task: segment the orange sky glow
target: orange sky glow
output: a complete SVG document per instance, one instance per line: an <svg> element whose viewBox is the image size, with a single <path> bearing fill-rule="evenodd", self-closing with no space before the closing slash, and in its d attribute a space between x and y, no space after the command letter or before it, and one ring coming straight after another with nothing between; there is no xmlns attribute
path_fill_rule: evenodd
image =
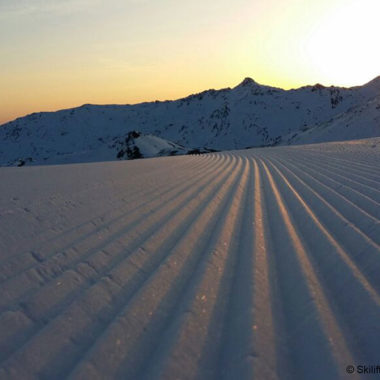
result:
<svg viewBox="0 0 380 380"><path fill-rule="evenodd" d="M378 47L380 2L376 0L276 0L259 1L237 0L195 0L191 2L168 0L44 0L26 1L0 0L0 123L34 112L54 110L78 106L85 103L106 104L122 104L156 100L174 99L211 88L234 87L247 75L260 83L289 89L315 83L349 86L364 84L380 74L380 51Z"/></svg>

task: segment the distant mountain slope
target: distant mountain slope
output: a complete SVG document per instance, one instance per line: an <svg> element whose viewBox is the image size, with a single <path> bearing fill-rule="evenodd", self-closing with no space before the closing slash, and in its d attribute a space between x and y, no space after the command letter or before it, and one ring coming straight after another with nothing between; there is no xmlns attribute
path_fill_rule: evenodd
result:
<svg viewBox="0 0 380 380"><path fill-rule="evenodd" d="M326 122L309 128L305 127L300 133L293 133L283 139L282 145L316 143L332 141L352 140L380 136L380 95L365 103L354 106L342 113L335 116L330 120Z"/></svg>
<svg viewBox="0 0 380 380"><path fill-rule="evenodd" d="M82 149L69 148L65 151L58 151L59 145L55 146L51 143L44 146L45 150L41 149L37 149L29 155L25 153L20 157L6 163L10 166L20 166L45 163L54 164L61 164L77 162L87 162L110 161L118 159L128 159L149 158L163 156L170 156L188 154L193 152L193 150L155 136L145 134L135 131L130 131L127 134L111 138L99 138L97 146L83 146ZM25 151L24 147L20 147L20 151ZM53 152L51 156L48 155Z"/></svg>
<svg viewBox="0 0 380 380"><path fill-rule="evenodd" d="M189 149L206 147L221 150L278 144L320 141L339 140L379 136L379 120L380 110L377 106L380 89L380 76L365 85L351 88L327 87L318 84L288 91L259 84L248 77L234 89L210 90L174 101L155 102L132 105L84 105L77 108L53 112L35 113L0 126L0 165L16 164L20 159L27 162L29 158L35 163L60 163L65 155L65 162L82 162L88 160L115 159L117 154L110 153L109 146L113 141L121 139L134 129L145 135L151 135L173 142ZM302 135L297 141L298 134ZM348 123L348 127L342 128Z"/></svg>

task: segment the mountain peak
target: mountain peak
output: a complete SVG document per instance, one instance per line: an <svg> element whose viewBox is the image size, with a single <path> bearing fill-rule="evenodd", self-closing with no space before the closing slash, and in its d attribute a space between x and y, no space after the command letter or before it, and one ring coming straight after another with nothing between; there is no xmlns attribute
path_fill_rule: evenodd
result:
<svg viewBox="0 0 380 380"><path fill-rule="evenodd" d="M238 86L239 87L244 87L252 85L257 85L255 86L259 85L258 83L251 78L250 77L246 77Z"/></svg>

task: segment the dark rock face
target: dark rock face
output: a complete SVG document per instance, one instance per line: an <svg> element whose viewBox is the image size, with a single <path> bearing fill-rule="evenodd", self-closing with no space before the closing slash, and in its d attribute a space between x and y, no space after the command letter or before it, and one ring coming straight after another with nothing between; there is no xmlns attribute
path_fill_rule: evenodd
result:
<svg viewBox="0 0 380 380"><path fill-rule="evenodd" d="M116 156L117 159L127 159L129 160L143 158L143 156L138 147L135 143L135 139L138 139L141 135L141 133L135 130L134 130L127 133L124 137L118 138L114 138L114 142L113 147L118 146L118 152Z"/></svg>
<svg viewBox="0 0 380 380"><path fill-rule="evenodd" d="M136 146L135 146L131 149L132 148L127 148L126 154L127 154L128 159L136 159L143 158L143 156L140 151L138 147Z"/></svg>
<svg viewBox="0 0 380 380"><path fill-rule="evenodd" d="M343 98L339 90L340 89L335 88L331 88L333 89L330 89L331 100L331 104L332 108L338 107L337 106L343 99Z"/></svg>

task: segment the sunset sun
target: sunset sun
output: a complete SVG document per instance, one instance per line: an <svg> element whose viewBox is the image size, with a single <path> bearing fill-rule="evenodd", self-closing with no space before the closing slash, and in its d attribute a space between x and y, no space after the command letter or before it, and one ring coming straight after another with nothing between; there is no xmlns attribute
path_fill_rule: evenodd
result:
<svg viewBox="0 0 380 380"><path fill-rule="evenodd" d="M378 47L380 4L378 0L269 0L260 2L245 0L228 1L200 0L189 2L166 0L156 2L148 0L72 0L64 1L52 0L18 1L2 0L0 4L0 42L2 50L0 87L7 90L0 92L0 123L36 110L53 110L85 103L134 103L153 100L173 99L208 88L234 86L247 76L253 77L257 82L288 89L319 82L328 85L354 86L364 84L380 74L380 53Z"/></svg>
<svg viewBox="0 0 380 380"><path fill-rule="evenodd" d="M327 80L331 83L340 83L348 85L362 84L380 74L380 50L377 46L377 40L380 35L380 24L378 19L380 12L380 2L376 0L369 0L357 1L351 0L345 2L338 7L334 8L320 19L316 23L310 34L306 44L307 49L306 53L309 60L309 64L315 68L316 72L320 74L320 78Z"/></svg>

